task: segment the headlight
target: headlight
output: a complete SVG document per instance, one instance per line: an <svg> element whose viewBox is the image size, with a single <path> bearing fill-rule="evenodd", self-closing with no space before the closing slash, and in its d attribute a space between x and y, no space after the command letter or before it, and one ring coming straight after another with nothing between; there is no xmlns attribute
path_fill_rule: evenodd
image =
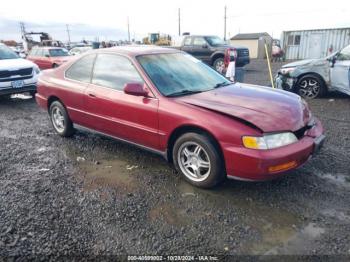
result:
<svg viewBox="0 0 350 262"><path fill-rule="evenodd" d="M35 66L34 69L35 73L38 74L40 73L40 71L39 67Z"/></svg>
<svg viewBox="0 0 350 262"><path fill-rule="evenodd" d="M282 75L286 75L291 73L297 68L295 67L290 67L286 68L281 68L280 72Z"/></svg>
<svg viewBox="0 0 350 262"><path fill-rule="evenodd" d="M290 132L284 132L286 133L281 133L275 134L265 135L261 137L245 136L242 137L243 144L246 148L255 149L261 149L263 150L276 148L291 144L298 141L297 137L292 133Z"/></svg>

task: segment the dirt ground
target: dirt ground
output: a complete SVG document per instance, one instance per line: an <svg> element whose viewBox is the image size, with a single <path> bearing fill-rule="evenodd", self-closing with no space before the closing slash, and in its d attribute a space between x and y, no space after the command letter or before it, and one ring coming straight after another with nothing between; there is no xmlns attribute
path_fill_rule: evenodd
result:
<svg viewBox="0 0 350 262"><path fill-rule="evenodd" d="M346 255L350 258L350 162L350 97L332 92L325 98L309 101L313 114L321 119L326 130L327 139L322 151L301 168L278 180L260 183L250 183L231 180L212 190L202 190L189 185L160 157L125 144L97 135L80 131L71 139L62 138L55 134L49 122L47 112L40 110L32 98L21 96L0 102L0 257L14 256L71 255L77 256L135 254L235 255L239 254ZM265 61L253 60L247 68L245 82L255 84L268 85L269 77ZM281 63L273 63L274 72L280 67Z"/></svg>

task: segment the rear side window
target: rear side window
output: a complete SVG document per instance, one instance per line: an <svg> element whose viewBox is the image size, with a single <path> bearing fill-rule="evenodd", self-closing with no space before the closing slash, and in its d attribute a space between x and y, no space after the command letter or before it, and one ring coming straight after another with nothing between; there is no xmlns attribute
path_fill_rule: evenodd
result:
<svg viewBox="0 0 350 262"><path fill-rule="evenodd" d="M187 37L184 41L184 46L190 46L191 44L191 39L192 41L191 37Z"/></svg>
<svg viewBox="0 0 350 262"><path fill-rule="evenodd" d="M47 49L43 49L42 52L42 56L49 56L49 51Z"/></svg>
<svg viewBox="0 0 350 262"><path fill-rule="evenodd" d="M36 56L37 52L37 49L33 49L31 50L29 55L32 56Z"/></svg>
<svg viewBox="0 0 350 262"><path fill-rule="evenodd" d="M136 83L134 82L142 83L143 81L135 68L132 64L130 60L124 57L118 55L104 54L98 54L94 67L94 71L92 81L93 84L102 86L107 87L118 90L123 90L125 84L128 83Z"/></svg>
<svg viewBox="0 0 350 262"><path fill-rule="evenodd" d="M92 55L87 55L83 57L74 63L65 73L66 78L67 78L78 81L88 83L90 83L91 78L91 74L95 57L97 55L93 54L90 54Z"/></svg>
<svg viewBox="0 0 350 262"><path fill-rule="evenodd" d="M198 37L194 38L194 40L193 45L198 46L202 46L206 44L207 44L204 38L202 37Z"/></svg>
<svg viewBox="0 0 350 262"><path fill-rule="evenodd" d="M42 57L43 55L43 49L37 49L36 52L36 56Z"/></svg>

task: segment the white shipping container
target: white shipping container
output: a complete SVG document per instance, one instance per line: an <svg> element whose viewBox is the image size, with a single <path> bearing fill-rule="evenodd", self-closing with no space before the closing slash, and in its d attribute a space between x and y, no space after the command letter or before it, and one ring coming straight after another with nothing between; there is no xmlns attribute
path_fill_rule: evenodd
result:
<svg viewBox="0 0 350 262"><path fill-rule="evenodd" d="M331 53L331 49L333 52L337 51L350 44L350 28L337 28L333 29L324 29L308 30L288 31L282 32L281 41L283 49L285 52L286 59L291 59L296 60L305 59L320 58L325 57Z"/></svg>

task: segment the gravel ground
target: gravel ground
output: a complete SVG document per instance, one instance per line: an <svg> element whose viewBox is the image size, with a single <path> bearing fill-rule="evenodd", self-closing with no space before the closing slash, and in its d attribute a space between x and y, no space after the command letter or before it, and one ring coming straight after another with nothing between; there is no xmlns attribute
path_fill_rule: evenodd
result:
<svg viewBox="0 0 350 262"><path fill-rule="evenodd" d="M301 168L278 180L261 183L247 183L235 181L228 181L213 190L200 190L189 185L160 157L125 144L91 133L80 131L72 138L64 139L56 135L49 123L47 113L39 109L33 100L22 96L0 102L0 257L17 256L78 256L132 254L223 255L241 254L350 255L350 210L349 206L350 190L350 168L348 162L350 158L350 97L334 93L325 98L311 101L310 105L314 114L321 119L326 129L327 140L321 153ZM249 83L267 85L269 78L266 61L253 60L247 68L245 80ZM274 72L280 67L281 63L273 63Z"/></svg>

